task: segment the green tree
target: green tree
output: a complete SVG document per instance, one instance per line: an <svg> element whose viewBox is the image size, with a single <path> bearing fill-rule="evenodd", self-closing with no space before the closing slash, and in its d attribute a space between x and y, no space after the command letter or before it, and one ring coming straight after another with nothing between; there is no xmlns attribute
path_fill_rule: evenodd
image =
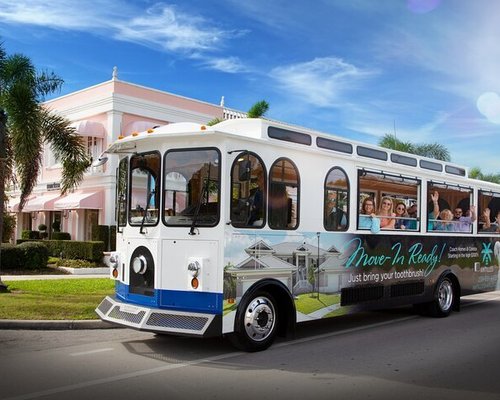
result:
<svg viewBox="0 0 500 400"><path fill-rule="evenodd" d="M469 170L469 174L468 174L470 178L481 180L495 183L500 184L500 174L484 174L479 167L474 167Z"/></svg>
<svg viewBox="0 0 500 400"><path fill-rule="evenodd" d="M438 143L430 143L414 144L410 142L405 142L400 140L393 134L385 134L379 142L379 146L394 150L405 152L417 155L436 159L444 161L450 161L451 159L448 148Z"/></svg>
<svg viewBox="0 0 500 400"><path fill-rule="evenodd" d="M3 228L3 217L6 188L14 181L14 175L21 192L19 208L21 211L37 182L42 165L43 145L48 142L56 158L62 161L61 193L63 194L76 187L83 178L84 172L90 164L83 142L70 125L70 121L44 108L41 103L46 96L57 91L61 88L63 80L52 72L38 72L29 57L19 54L8 55L0 42L0 233Z"/></svg>

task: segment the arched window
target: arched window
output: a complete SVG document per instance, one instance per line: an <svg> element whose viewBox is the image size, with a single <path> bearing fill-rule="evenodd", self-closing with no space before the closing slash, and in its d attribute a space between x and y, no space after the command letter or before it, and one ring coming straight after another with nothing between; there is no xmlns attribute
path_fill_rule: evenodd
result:
<svg viewBox="0 0 500 400"><path fill-rule="evenodd" d="M269 226L273 229L296 229L299 224L299 201L300 185L299 174L297 169L293 162L285 158L279 158L272 166L270 170L269 185Z"/></svg>
<svg viewBox="0 0 500 400"><path fill-rule="evenodd" d="M324 226L327 231L346 231L349 225L349 182L346 174L340 167L333 167L328 173L325 180L324 193Z"/></svg>
<svg viewBox="0 0 500 400"><path fill-rule="evenodd" d="M231 170L231 222L233 226L240 227L262 228L265 224L266 217L265 213L266 209L266 199L267 191L265 166L260 157L253 153L249 152L243 152L238 155L233 163Z"/></svg>

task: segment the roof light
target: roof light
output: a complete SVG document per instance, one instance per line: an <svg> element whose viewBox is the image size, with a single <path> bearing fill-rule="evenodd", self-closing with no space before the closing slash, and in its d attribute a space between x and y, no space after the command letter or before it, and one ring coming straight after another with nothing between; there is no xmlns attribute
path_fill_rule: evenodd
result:
<svg viewBox="0 0 500 400"><path fill-rule="evenodd" d="M205 125L201 125L200 129L202 130L206 130L207 129Z"/></svg>
<svg viewBox="0 0 500 400"><path fill-rule="evenodd" d="M147 130L147 133L153 133L154 131L155 130L151 128Z"/></svg>

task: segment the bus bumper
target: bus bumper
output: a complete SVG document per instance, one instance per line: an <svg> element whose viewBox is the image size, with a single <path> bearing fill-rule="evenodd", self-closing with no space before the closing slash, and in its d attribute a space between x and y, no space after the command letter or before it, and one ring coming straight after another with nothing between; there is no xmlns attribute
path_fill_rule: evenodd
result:
<svg viewBox="0 0 500 400"><path fill-rule="evenodd" d="M116 324L140 330L181 335L198 336L219 336L222 332L222 327L221 318L219 315L200 313L194 313L157 309L128 304L119 301L107 295L102 301L95 311L102 320Z"/></svg>

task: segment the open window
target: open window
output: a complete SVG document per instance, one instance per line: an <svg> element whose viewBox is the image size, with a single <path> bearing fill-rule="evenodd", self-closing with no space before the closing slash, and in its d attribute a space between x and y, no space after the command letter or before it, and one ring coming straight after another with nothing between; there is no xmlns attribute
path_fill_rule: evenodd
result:
<svg viewBox="0 0 500 400"><path fill-rule="evenodd" d="M497 193L489 191L479 191L478 208L478 232L492 234L490 233L500 234L500 193Z"/></svg>
<svg viewBox="0 0 500 400"><path fill-rule="evenodd" d="M299 222L299 218L298 214L299 210L299 200L300 182L298 170L295 165L291 160L284 158L280 158L271 166L269 177L269 226L273 229L297 229Z"/></svg>
<svg viewBox="0 0 500 400"><path fill-rule="evenodd" d="M475 208L471 207L471 203L473 192L471 188L432 181L428 183L428 231L432 231L472 233L472 228L477 216Z"/></svg>
<svg viewBox="0 0 500 400"><path fill-rule="evenodd" d="M324 226L327 231L343 231L347 230L349 223L349 183L347 175L344 170L338 167L333 167L328 173L325 180L324 191Z"/></svg>
<svg viewBox="0 0 500 400"><path fill-rule="evenodd" d="M236 227L261 228L265 225L266 213L266 201L267 191L265 166L259 156L254 153L245 151L239 154L234 161L231 170L231 208L230 213L232 225Z"/></svg>
<svg viewBox="0 0 500 400"><path fill-rule="evenodd" d="M370 215L375 214L380 221L380 228L388 230L401 230L418 231L420 228L420 219L419 215L420 205L420 193L421 181L415 178L398 175L381 171L370 171L362 169L358 171L359 204L358 217L358 229L371 229L368 223ZM368 210L364 209L367 204L371 204L372 208Z"/></svg>

